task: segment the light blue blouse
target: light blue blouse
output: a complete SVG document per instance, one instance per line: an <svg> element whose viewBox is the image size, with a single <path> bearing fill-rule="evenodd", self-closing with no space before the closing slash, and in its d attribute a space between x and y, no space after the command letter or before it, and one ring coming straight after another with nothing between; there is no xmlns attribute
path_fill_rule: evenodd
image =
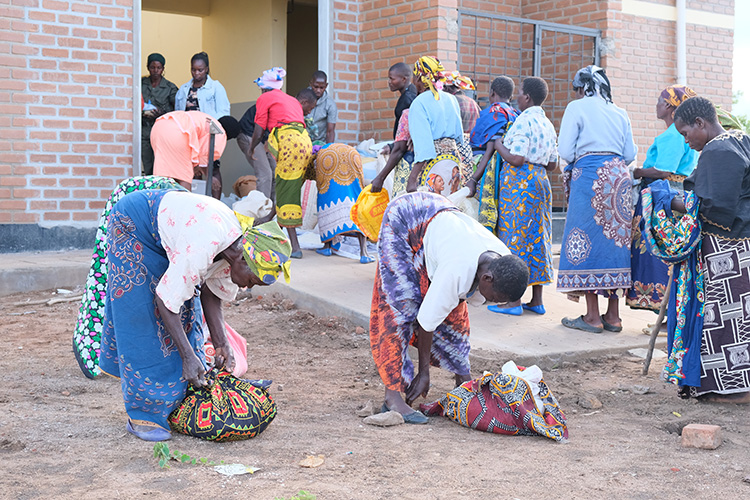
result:
<svg viewBox="0 0 750 500"><path fill-rule="evenodd" d="M206 82L202 87L197 89L197 94L200 110L216 119L230 115L230 103L228 99L226 91L220 82L208 76ZM193 81L192 79L180 87L175 97L175 110L185 111L187 96Z"/></svg>
<svg viewBox="0 0 750 500"><path fill-rule="evenodd" d="M656 137L652 145L648 149L646 158L643 164L643 168L655 168L659 170L685 176L690 175L695 168L698 160L698 152L691 149L682 136L676 129L675 125L671 124L665 132Z"/></svg>
<svg viewBox="0 0 750 500"><path fill-rule="evenodd" d="M558 150L560 157L568 163L572 163L586 153L599 152L609 152L622 156L629 165L636 157L638 149L633 140L631 124L627 113L623 109L595 95L581 98L571 102L567 106L561 122L558 138Z"/></svg>
<svg viewBox="0 0 750 500"><path fill-rule="evenodd" d="M409 109L409 133L413 142L414 150L414 162L429 161L437 156L433 141L443 138L454 138L458 144L463 144L463 132L459 106L454 96L442 91L438 91L439 100L435 99L432 91L426 91L416 97Z"/></svg>

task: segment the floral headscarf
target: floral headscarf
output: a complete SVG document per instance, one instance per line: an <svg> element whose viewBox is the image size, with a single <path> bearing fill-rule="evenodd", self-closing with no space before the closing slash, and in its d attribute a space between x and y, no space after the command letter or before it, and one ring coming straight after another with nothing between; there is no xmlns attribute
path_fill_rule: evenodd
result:
<svg viewBox="0 0 750 500"><path fill-rule="evenodd" d="M261 77L260 77L253 81L262 89L281 89L286 72L283 67L276 67L264 71Z"/></svg>
<svg viewBox="0 0 750 500"><path fill-rule="evenodd" d="M439 175L435 173L431 173L427 178L425 183L428 188L429 192L436 193L440 194L440 191L437 190L436 182Z"/></svg>
<svg viewBox="0 0 750 500"><path fill-rule="evenodd" d="M414 73L429 90L433 93L435 100L439 100L438 90L442 90L444 82L443 81L442 73L445 69L437 58L429 56L422 56L415 62L414 69Z"/></svg>
<svg viewBox="0 0 750 500"><path fill-rule="evenodd" d="M605 73L605 70L595 65L590 65L577 71L573 80L572 84L575 89L583 88L586 96L598 95L608 102L612 102L611 91L611 85Z"/></svg>
<svg viewBox="0 0 750 500"><path fill-rule="evenodd" d="M687 86L676 84L668 87L663 90L660 95L669 106L676 108L683 102L689 98L697 96L697 93Z"/></svg>
<svg viewBox="0 0 750 500"><path fill-rule="evenodd" d="M443 72L441 75L444 79L446 85L458 87L463 90L476 90L476 88L472 81L469 77L463 76L457 71L452 71L450 72Z"/></svg>
<svg viewBox="0 0 750 500"><path fill-rule="evenodd" d="M234 212L240 222L243 232L242 240L243 256L251 271L265 283L269 285L275 282L282 271L286 282L289 283L291 262L290 260L291 244L276 221L272 221L253 227L254 218Z"/></svg>

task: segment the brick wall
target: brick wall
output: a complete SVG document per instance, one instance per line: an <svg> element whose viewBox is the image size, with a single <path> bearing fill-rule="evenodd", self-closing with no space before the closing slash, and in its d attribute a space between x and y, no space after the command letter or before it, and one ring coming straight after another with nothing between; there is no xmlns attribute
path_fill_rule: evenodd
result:
<svg viewBox="0 0 750 500"><path fill-rule="evenodd" d="M132 0L61 1L55 0L8 0L0 8L0 100L3 104L0 114L0 224L37 224L41 226L93 226L106 198L119 180L130 175L132 159L132 14Z"/></svg>
<svg viewBox="0 0 750 500"><path fill-rule="evenodd" d="M361 82L359 65L361 61L359 46L361 42L359 26L362 2L354 0L335 0L333 7L333 73L330 86L335 87L335 97L338 108L338 120L336 128L336 141L351 144L358 142L360 125L359 118L361 106Z"/></svg>

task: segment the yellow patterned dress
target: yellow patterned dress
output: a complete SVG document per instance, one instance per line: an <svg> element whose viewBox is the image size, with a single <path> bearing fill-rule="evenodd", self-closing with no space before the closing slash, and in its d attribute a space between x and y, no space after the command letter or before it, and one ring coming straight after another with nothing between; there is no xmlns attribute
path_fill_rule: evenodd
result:
<svg viewBox="0 0 750 500"><path fill-rule="evenodd" d="M315 175L318 191L317 202L319 231L323 242L331 241L335 236L359 231L350 217L351 207L356 201L364 186L361 158L358 152L352 147L342 144L334 143L318 151L315 163Z"/></svg>
<svg viewBox="0 0 750 500"><path fill-rule="evenodd" d="M309 136L303 125L299 123L291 123L272 129L268 142L269 150L277 160L275 180L276 186L276 200L277 220L279 225L285 227L298 227L302 225L302 212L300 202L301 189L304 182L304 174L312 156L312 144Z"/></svg>

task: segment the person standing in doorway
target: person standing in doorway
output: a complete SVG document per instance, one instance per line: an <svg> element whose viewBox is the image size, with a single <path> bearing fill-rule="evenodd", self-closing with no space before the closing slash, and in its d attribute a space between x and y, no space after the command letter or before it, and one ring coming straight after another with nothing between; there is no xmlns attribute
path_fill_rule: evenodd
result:
<svg viewBox="0 0 750 500"><path fill-rule="evenodd" d="M335 103L327 91L328 82L326 73L319 70L312 74L309 88L313 90L317 98L317 102L313 110L305 118L311 140L318 145L333 143L335 140L335 128L337 120L337 108Z"/></svg>
<svg viewBox="0 0 750 500"><path fill-rule="evenodd" d="M145 103L151 105L148 110L144 110L142 114L142 147L141 152L144 175L153 175L154 152L150 142L151 130L156 119L160 116L174 110L175 104L175 97L178 90L176 85L163 76L165 65L165 59L160 53L151 53L147 59L147 67L149 75L142 78L142 97Z"/></svg>

